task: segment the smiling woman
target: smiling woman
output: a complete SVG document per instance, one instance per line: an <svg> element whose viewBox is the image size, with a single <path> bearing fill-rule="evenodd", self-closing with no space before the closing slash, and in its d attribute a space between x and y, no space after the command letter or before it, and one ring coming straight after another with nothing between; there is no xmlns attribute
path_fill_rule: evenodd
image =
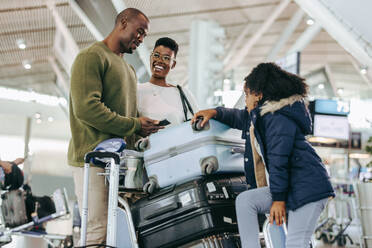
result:
<svg viewBox="0 0 372 248"><path fill-rule="evenodd" d="M178 50L178 45L174 40L167 37L163 37L156 41L156 43L150 57L150 66L152 75L149 82L138 85L137 103L140 116L147 116L153 119L160 120L166 119L173 125L178 125L192 117L191 111L184 106L181 99L179 90L176 84L167 83L166 78L170 70L176 67L176 57ZM197 106L193 96L187 89L183 89L185 96L189 102L192 110L197 112Z"/></svg>

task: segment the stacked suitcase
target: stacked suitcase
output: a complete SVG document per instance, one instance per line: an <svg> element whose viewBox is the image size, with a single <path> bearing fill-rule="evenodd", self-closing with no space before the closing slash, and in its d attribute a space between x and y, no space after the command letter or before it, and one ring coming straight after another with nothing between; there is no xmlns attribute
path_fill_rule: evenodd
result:
<svg viewBox="0 0 372 248"><path fill-rule="evenodd" d="M147 147L144 153L144 163L148 177L155 180L158 187L162 188L182 182L185 182L195 177L211 173L222 174L236 172L244 173L244 166L243 155L245 144L241 137L241 132L219 122L211 119L209 123L202 128L196 125L193 129L189 121L178 126L167 128L149 136Z"/></svg>
<svg viewBox="0 0 372 248"><path fill-rule="evenodd" d="M240 174L221 175L212 175L200 178L178 185L176 185L163 189L152 195L137 201L132 207L133 222L137 229L139 240L141 247L151 248L160 247L176 247L190 243L200 242L201 243L213 240L220 242L221 244L225 243L225 246L214 246L217 247L239 247L237 238L232 238L232 234L238 234L234 201L239 193L247 190L247 186L244 175Z"/></svg>
<svg viewBox="0 0 372 248"><path fill-rule="evenodd" d="M117 231L117 221L116 216L118 199L120 156L117 152L97 151L88 153L85 157L84 184L84 192L82 213L81 244L86 245L86 228L88 208L87 199L89 184L89 163L92 158L110 158L109 169L109 195L107 237L106 244L113 246L117 243L117 235L125 235L131 237L131 246L147 248L158 247L240 247L235 208L235 200L237 195L248 188L245 180L243 155L244 145L240 132L214 120L210 120L209 124L202 128L196 124L192 129L189 121L178 126L167 128L143 140L142 144L136 147L146 148L138 158L142 160L142 156L151 187L155 191L145 190L150 194L146 197L139 200L130 206L123 199L119 202L124 206L130 234Z"/></svg>
<svg viewBox="0 0 372 248"><path fill-rule="evenodd" d="M189 122L166 129L150 136L144 155L144 163L149 180L153 180L159 190L147 197L136 202L132 207L133 222L136 227L139 242L141 247L151 248L160 247L240 247L239 242L235 206L236 195L248 189L244 174L244 164L243 160L244 142L241 138L241 133L213 119L203 128L196 125L192 127Z"/></svg>

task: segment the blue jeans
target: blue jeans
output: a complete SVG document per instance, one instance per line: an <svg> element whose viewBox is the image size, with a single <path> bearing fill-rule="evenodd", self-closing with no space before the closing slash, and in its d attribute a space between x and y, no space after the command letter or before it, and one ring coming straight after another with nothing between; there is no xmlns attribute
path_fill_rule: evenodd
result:
<svg viewBox="0 0 372 248"><path fill-rule="evenodd" d="M265 214L270 213L270 209L272 204L272 199L269 187L261 187L263 188L254 189L243 192L239 194L236 200L236 208L239 232L243 248L260 248L259 239L259 226L257 218L257 213ZM289 211L288 216L288 231L286 239L286 248L306 248L308 247L318 219L329 198L325 198L318 201L309 203L293 211Z"/></svg>

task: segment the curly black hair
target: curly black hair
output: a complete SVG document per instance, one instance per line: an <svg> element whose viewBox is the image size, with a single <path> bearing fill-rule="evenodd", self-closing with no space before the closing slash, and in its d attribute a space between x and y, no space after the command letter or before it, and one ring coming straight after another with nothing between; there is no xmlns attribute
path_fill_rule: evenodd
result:
<svg viewBox="0 0 372 248"><path fill-rule="evenodd" d="M304 79L294 74L288 72L282 69L274 63L259 63L244 80L245 82L244 87L248 89L252 92L257 94L262 93L262 100L258 103L263 103L266 101L278 101L284 98L287 98L294 95L300 95L306 98L308 90L308 85L306 84Z"/></svg>
<svg viewBox="0 0 372 248"><path fill-rule="evenodd" d="M154 49L159 46L161 46L161 45L170 49L175 52L174 53L175 57L176 57L178 50L178 45L176 41L168 37L162 37L157 40L155 44Z"/></svg>

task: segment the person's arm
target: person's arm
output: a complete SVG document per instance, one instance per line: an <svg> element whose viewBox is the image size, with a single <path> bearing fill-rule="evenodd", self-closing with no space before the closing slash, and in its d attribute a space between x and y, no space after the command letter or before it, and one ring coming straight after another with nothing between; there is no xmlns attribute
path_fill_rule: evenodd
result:
<svg viewBox="0 0 372 248"><path fill-rule="evenodd" d="M14 166L18 166L18 165L23 163L24 162L24 158L18 158L13 161L1 161L0 159L0 167L2 167L4 171L5 174L10 174L12 171L12 167Z"/></svg>
<svg viewBox="0 0 372 248"><path fill-rule="evenodd" d="M213 118L225 124L230 126L230 127L242 130L245 124L250 122L250 118L248 112L244 110L235 109L231 109L222 107L218 107L214 109L212 109L202 110L196 113L192 119L191 123L194 123L199 117L203 117L203 121L201 123L202 128L211 118Z"/></svg>
<svg viewBox="0 0 372 248"><path fill-rule="evenodd" d="M230 108L218 107L216 108L217 114L214 118L219 121L231 127L236 129L243 130L243 129L247 123L250 123L250 117L246 109L240 109Z"/></svg>
<svg viewBox="0 0 372 248"><path fill-rule="evenodd" d="M95 128L103 132L121 136L129 136L141 130L141 123L138 118L122 116L109 109L102 101L102 92L103 88L102 83L105 67L106 66L97 53L83 53L78 55L74 62L71 74L71 97L74 114L75 114L77 118L86 124Z"/></svg>
<svg viewBox="0 0 372 248"><path fill-rule="evenodd" d="M290 178L289 180L289 159L292 152L295 138L296 129L296 125L293 121L282 115L278 114L275 114L268 119L264 120L266 152L267 164L269 170L270 186L270 190L273 197L273 201L281 201L286 200Z"/></svg>
<svg viewBox="0 0 372 248"><path fill-rule="evenodd" d="M12 169L12 163L8 161L0 161L0 166L3 170L5 174L7 174L11 173Z"/></svg>
<svg viewBox="0 0 372 248"><path fill-rule="evenodd" d="M270 190L273 202L270 212L270 221L272 225L274 219L278 225L282 225L283 218L286 222L286 210L285 202L287 198L290 178L289 177L289 159L293 149L294 140L295 140L296 125L293 121L282 115L278 114L275 114L264 121L264 126L266 134L265 137L267 165L269 172Z"/></svg>

